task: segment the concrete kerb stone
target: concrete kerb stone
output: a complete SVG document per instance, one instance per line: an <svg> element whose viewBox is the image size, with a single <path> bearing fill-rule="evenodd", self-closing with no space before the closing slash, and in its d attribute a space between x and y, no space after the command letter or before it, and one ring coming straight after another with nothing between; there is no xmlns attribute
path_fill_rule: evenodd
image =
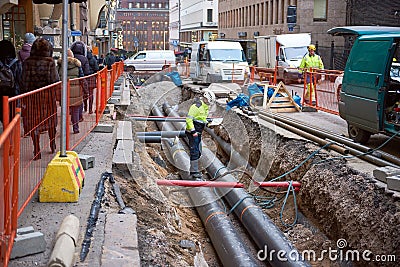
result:
<svg viewBox="0 0 400 267"><path fill-rule="evenodd" d="M45 252L46 248L46 243L45 238L43 233L39 232L35 232L32 226L28 226L30 227L25 227L17 230L17 236L15 237L11 255L10 256L11 259L22 257L29 255Z"/></svg>
<svg viewBox="0 0 400 267"><path fill-rule="evenodd" d="M74 258L75 252L75 248L77 244L79 235L79 220L76 216L72 215L67 215L64 219L56 236L56 242L49 261L48 266L52 267L61 266L69 267L73 265Z"/></svg>
<svg viewBox="0 0 400 267"><path fill-rule="evenodd" d="M117 105L122 106L129 106L130 104L130 91L128 90L123 90L122 92L121 99L120 103Z"/></svg>
<svg viewBox="0 0 400 267"><path fill-rule="evenodd" d="M107 214L105 229L105 233L107 237L104 242L101 262L101 266L105 267L124 266L140 266L140 260L138 247L137 224L137 217L133 214Z"/></svg>
<svg viewBox="0 0 400 267"><path fill-rule="evenodd" d="M380 167L373 170L373 176L378 180L382 182L387 183L387 178L391 176L400 175L400 169L394 167L388 166L384 166L386 167Z"/></svg>
<svg viewBox="0 0 400 267"><path fill-rule="evenodd" d="M130 121L119 121L117 125L117 135L116 139L119 140L133 140L132 131L132 122Z"/></svg>
<svg viewBox="0 0 400 267"><path fill-rule="evenodd" d="M397 175L393 176L387 177L387 188L391 190L394 190L400 192L400 175Z"/></svg>

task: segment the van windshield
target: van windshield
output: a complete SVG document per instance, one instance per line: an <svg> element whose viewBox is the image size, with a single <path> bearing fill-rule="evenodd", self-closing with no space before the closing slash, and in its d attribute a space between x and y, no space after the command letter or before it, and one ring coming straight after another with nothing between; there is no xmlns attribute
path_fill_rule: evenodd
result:
<svg viewBox="0 0 400 267"><path fill-rule="evenodd" d="M211 61L235 61L242 62L246 61L246 58L244 54L243 50L235 49L211 49L213 50L209 50L210 58Z"/></svg>
<svg viewBox="0 0 400 267"><path fill-rule="evenodd" d="M295 59L299 59L303 58L304 55L308 52L307 47L287 47L286 49L285 47L285 52L287 60Z"/></svg>

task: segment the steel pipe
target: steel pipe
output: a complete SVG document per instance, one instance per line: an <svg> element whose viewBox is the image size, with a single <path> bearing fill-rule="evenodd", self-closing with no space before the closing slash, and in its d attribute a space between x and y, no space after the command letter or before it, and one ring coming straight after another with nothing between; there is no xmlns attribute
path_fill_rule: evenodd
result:
<svg viewBox="0 0 400 267"><path fill-rule="evenodd" d="M244 188L244 184L237 182L227 182L207 181L195 181L175 180L158 180L156 185L173 186L194 187L209 187L218 188L222 187L231 188Z"/></svg>
<svg viewBox="0 0 400 267"><path fill-rule="evenodd" d="M291 126L279 121L277 121L269 117L260 114L257 115L262 119L266 121L274 124L280 127L295 133L305 138L315 142L323 146L328 144L331 142L326 140L325 140L314 135ZM342 154L348 154L349 150L345 148L335 144L329 144L328 148L336 151Z"/></svg>
<svg viewBox="0 0 400 267"><path fill-rule="evenodd" d="M336 142L341 143L348 147L349 153L354 155L358 155L364 153L371 152L371 148L354 142L353 140L325 130L308 124L302 123L296 120L271 113L272 112L259 111L259 114L266 116L290 125L313 134L322 138L326 138ZM400 164L400 159L385 152L379 150L374 152L374 154L370 155L365 155L363 159L364 159L380 166L387 166L387 165L399 168ZM379 154L379 156L372 156L375 154Z"/></svg>

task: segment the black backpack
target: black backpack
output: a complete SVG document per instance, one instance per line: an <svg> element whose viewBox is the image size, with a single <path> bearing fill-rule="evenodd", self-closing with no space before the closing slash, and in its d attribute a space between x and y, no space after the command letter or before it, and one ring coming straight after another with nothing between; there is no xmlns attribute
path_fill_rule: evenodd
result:
<svg viewBox="0 0 400 267"><path fill-rule="evenodd" d="M5 89L3 88L8 88L13 89L15 86L15 81L14 74L11 69L12 65L16 63L18 61L15 57L10 63L11 64L3 64L0 60L0 88Z"/></svg>

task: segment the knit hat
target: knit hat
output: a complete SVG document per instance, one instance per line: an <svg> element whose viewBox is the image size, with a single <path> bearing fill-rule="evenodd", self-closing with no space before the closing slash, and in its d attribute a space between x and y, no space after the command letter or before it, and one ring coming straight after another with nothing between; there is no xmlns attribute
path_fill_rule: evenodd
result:
<svg viewBox="0 0 400 267"><path fill-rule="evenodd" d="M34 42L36 38L35 38L34 34L33 34L29 32L30 33L26 33L25 36L25 42L30 44L34 44L32 43Z"/></svg>

